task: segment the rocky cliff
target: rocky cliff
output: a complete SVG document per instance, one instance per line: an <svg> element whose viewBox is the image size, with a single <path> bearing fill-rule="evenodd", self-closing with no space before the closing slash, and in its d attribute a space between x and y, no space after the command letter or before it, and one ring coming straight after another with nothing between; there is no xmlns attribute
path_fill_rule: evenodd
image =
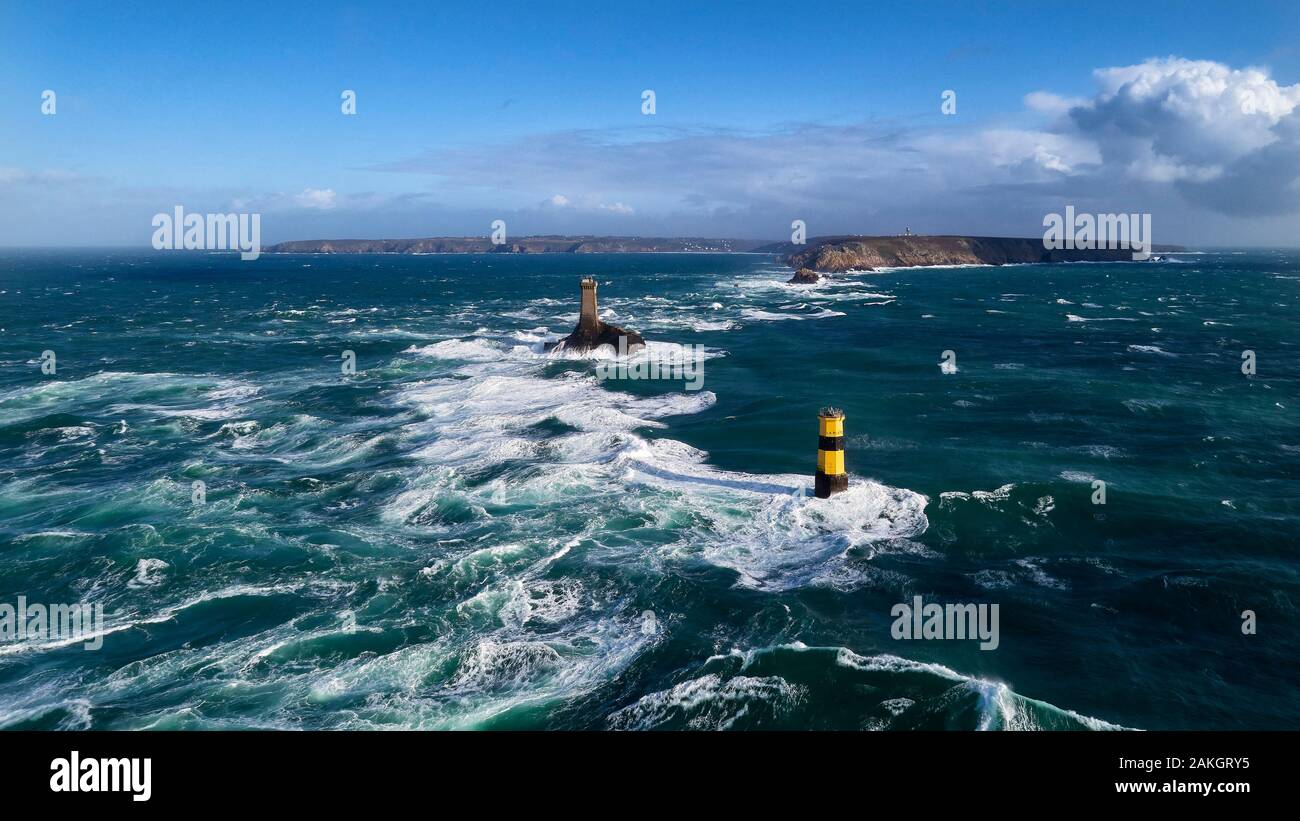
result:
<svg viewBox="0 0 1300 821"><path fill-rule="evenodd" d="M890 236L886 237L828 237L811 239L806 245L783 243L761 246L756 251L781 255L791 267L829 273L885 267L907 267L936 265L1034 263L1085 261L1132 261L1132 251L1128 248L1047 250L1040 239L961 236ZM1181 250L1180 246L1153 246L1153 252Z"/></svg>

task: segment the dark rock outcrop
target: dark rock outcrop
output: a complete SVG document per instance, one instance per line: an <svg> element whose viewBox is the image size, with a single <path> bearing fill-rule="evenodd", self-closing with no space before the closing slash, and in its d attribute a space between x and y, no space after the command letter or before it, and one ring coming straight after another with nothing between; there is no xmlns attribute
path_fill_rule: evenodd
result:
<svg viewBox="0 0 1300 821"><path fill-rule="evenodd" d="M620 337L626 337L626 353L633 353L645 347L645 341L641 335L634 331L629 331L615 325L598 321L594 327L580 323L573 332L555 345L566 351L583 352L596 349L602 345L609 345L616 351L620 351Z"/></svg>
<svg viewBox="0 0 1300 821"><path fill-rule="evenodd" d="M788 284L816 284L820 279L820 275L808 268L799 268L793 276L788 280Z"/></svg>

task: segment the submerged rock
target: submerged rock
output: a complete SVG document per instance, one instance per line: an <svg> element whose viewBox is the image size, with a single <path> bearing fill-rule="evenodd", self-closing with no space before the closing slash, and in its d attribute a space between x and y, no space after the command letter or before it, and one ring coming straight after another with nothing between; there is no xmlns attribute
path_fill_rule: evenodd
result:
<svg viewBox="0 0 1300 821"><path fill-rule="evenodd" d="M627 337L623 349L630 354L645 348L645 342L641 334L601 321L598 316L596 296L597 283L595 279L588 277L581 280L581 305L579 321L573 332L563 339L547 346L547 350L562 350L572 352L584 352L593 350L603 345L609 345L621 353L620 338Z"/></svg>

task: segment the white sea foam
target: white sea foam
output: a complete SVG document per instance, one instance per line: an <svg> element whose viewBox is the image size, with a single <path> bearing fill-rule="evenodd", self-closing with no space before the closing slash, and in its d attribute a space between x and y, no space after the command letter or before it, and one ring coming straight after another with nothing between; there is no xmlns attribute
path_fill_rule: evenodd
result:
<svg viewBox="0 0 1300 821"><path fill-rule="evenodd" d="M975 500L987 505L1007 500L1010 496L1015 487L1015 483L1007 483L991 491L976 490L971 492L953 491L947 491L940 494L941 504L949 501L964 500Z"/></svg>
<svg viewBox="0 0 1300 821"><path fill-rule="evenodd" d="M810 584L852 585L863 576L858 572L842 573L851 550L916 550L905 538L923 533L929 523L924 514L925 496L863 479L853 479L848 490L822 501L809 494L809 477L789 474L761 475L721 471L704 464L704 453L672 440L654 440L619 457L629 470L624 479L673 493L674 506L684 507L705 526L697 535L702 557L711 563L737 570L739 584L764 589L784 589Z"/></svg>
<svg viewBox="0 0 1300 821"><path fill-rule="evenodd" d="M164 580L164 572L169 566L167 562L156 558L146 558L138 561L135 576L128 582L128 586L133 588L144 587L152 587L162 584Z"/></svg>
<svg viewBox="0 0 1300 821"><path fill-rule="evenodd" d="M716 674L709 674L677 684L666 690L648 694L632 704L614 712L606 719L610 728L621 730L653 729L675 720L690 730L729 730L745 717L756 717L760 710L765 714L780 716L790 711L804 699L808 688L790 683L777 676L760 677L736 676L725 680Z"/></svg>
<svg viewBox="0 0 1300 821"><path fill-rule="evenodd" d="M113 374L0 394L0 412L38 413L76 403L172 418L167 428L192 432L203 450L180 474L159 479L126 500L159 509L201 532L173 544L164 528L127 532L128 556L83 588L111 604L104 636L157 624L206 618L215 607L258 614L226 639L173 647L119 668L88 689L94 702L124 700L206 669L234 699L272 682L287 702L329 705L317 714L337 726L486 727L517 709L532 715L608 683L660 639L641 630L640 607L598 572L571 578L570 565L593 556L628 573L647 573L673 561L733 568L738 584L767 589L906 583L869 565L881 552L924 552L911 538L926 530L925 497L855 476L849 490L829 500L810 499L810 475L733 473L710 466L706 453L662 436L666 419L705 412L717 402L711 392L628 393L593 378L578 358L543 354L555 323L539 301L526 312L533 329L498 333L484 327L453 339L407 333L419 341L393 362L368 366L389 374L364 401L389 406L377 423L288 413L274 401L280 386L248 382L171 374ZM645 309L652 325L723 332L746 320L744 304L800 320L843 316L827 304L889 296L836 284L802 303L774 306L794 298L718 303L705 321L686 320L664 301ZM130 726L295 726L291 710L223 718L187 704L127 718ZM379 521L325 522L316 515L349 503L354 482L386 488ZM182 571L215 535L212 527L234 538L233 560L197 575ZM344 574L333 590L298 580L255 586L234 583L275 562L275 579L292 579L299 556L313 563L303 578ZM279 529L280 498L289 486L310 488L310 514ZM271 463L294 468L283 485L223 481L250 465L262 476ZM401 456L343 478L326 473L384 448ZM189 504L190 476L214 476L206 508ZM295 602L281 623L257 600L271 595ZM623 534L640 526L677 537L646 545ZM47 531L15 539L94 539L93 533ZM462 330L483 322L483 305L459 312ZM409 610L392 605L410 590L433 590ZM373 321L364 307L318 319ZM749 685L732 677L718 691L739 694ZM150 426L132 420L130 440L151 435ZM2 652L40 653L56 646L29 644ZM22 497L23 488L8 484L5 502ZM672 613L662 613L661 631L672 632Z"/></svg>
<svg viewBox="0 0 1300 821"><path fill-rule="evenodd" d="M888 727L897 719L905 728L910 714L921 720L936 716L941 722L958 715L971 722L971 729L1012 731L1067 728L1118 731L1126 728L1019 695L1004 683L962 674L941 664L914 661L893 654L861 655L845 647L809 647L798 642L729 653L708 658L701 675L643 697L607 717L610 728L644 729L678 727L719 730L801 720L803 710L814 716L824 709L825 687L812 688L772 671L790 669L793 676L829 679L837 708L845 709L857 701L859 709L875 712L864 726L869 729ZM792 656L809 658L795 662Z"/></svg>
<svg viewBox="0 0 1300 821"><path fill-rule="evenodd" d="M1171 353L1153 345L1128 345L1127 350L1133 352L1139 352L1150 353L1168 357L1177 357L1177 354Z"/></svg>
<svg viewBox="0 0 1300 821"><path fill-rule="evenodd" d="M672 392L651 396L635 396L612 390L592 377L573 373L543 378L536 358L483 343L443 342L410 352L471 363L457 371L460 378L435 379L404 387L397 395L399 403L417 408L429 421L412 427L430 438L414 455L440 468L389 503L385 518L414 522L458 481L448 470L475 472L517 460L547 465L543 473L530 472L474 490L465 500L472 506L553 504L568 498L588 504L613 488L641 487L639 506L660 521L696 521L685 545L668 551L682 560L702 559L737 571L740 585L780 589L808 584L855 585L867 576L849 565L882 549L918 550L904 539L925 531L925 496L855 477L848 491L823 501L810 498L810 476L722 471L707 465L707 454L673 439L644 439L636 431L663 426L662 418L703 412L717 401L712 392ZM547 419L565 424L576 432L540 440L529 432ZM494 356L514 366L509 372L479 372L472 366Z"/></svg>
<svg viewBox="0 0 1300 821"><path fill-rule="evenodd" d="M256 398L259 389L255 386L235 379L194 376L163 372L143 373L105 371L76 380L54 380L0 392L0 412L8 423L15 424L45 415L55 408L65 412L82 404L115 417L136 411L157 417L187 416L200 419L222 419L239 413L239 407Z"/></svg>
<svg viewBox="0 0 1300 821"><path fill-rule="evenodd" d="M846 316L843 312L836 311L829 309L822 309L808 313L789 313L775 312L752 308L747 308L742 311L742 316L755 321L779 321L819 319Z"/></svg>

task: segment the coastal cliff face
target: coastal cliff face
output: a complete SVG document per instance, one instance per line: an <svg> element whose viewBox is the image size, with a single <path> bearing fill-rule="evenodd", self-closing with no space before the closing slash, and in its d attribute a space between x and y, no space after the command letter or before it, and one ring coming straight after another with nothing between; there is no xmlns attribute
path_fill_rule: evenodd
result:
<svg viewBox="0 0 1300 821"><path fill-rule="evenodd" d="M962 236L837 236L812 238L804 245L733 239L573 236L523 236L497 246L485 237L446 237L364 240L355 239L288 241L265 248L264 253L360 254L364 253L423 254L501 253L514 254L595 253L662 253L679 252L718 253L760 253L778 255L798 272L792 282L813 285L816 274L880 268L972 264L1046 263L1084 261L1131 261L1129 248L1046 250L1041 239ZM1180 246L1152 246L1152 252L1178 251Z"/></svg>
<svg viewBox="0 0 1300 821"><path fill-rule="evenodd" d="M1051 250L1044 248L1042 239L956 236L891 236L887 237L834 237L814 239L802 246L785 243L762 247L756 250L784 255L786 263L795 268L830 273L886 267L904 267L973 264L1000 265L1014 263L1042 263L1084 261L1130 261L1133 253L1128 249L1073 249ZM1178 246L1154 246L1153 251L1179 250Z"/></svg>

